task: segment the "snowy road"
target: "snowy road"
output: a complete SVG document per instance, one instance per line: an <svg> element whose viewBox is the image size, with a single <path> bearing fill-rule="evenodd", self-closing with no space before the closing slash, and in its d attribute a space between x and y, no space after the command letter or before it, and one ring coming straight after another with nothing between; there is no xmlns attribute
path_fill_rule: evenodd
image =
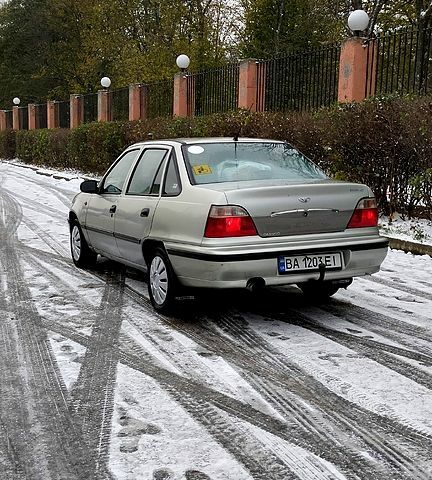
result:
<svg viewBox="0 0 432 480"><path fill-rule="evenodd" d="M246 294L216 294L198 302L184 299L175 318L162 317L152 311L140 273L103 260L95 271L77 270L70 261L67 219L69 201L80 186L78 180L65 181L39 175L33 171L0 162L0 479L248 480L432 479L432 259L391 251L378 276L355 280L352 286L321 307L308 305L296 288L274 289L253 297Z"/></svg>

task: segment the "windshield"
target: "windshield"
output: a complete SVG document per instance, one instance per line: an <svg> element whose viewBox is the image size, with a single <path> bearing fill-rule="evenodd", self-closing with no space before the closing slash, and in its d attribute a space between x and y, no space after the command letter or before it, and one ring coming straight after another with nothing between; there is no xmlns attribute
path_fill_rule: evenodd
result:
<svg viewBox="0 0 432 480"><path fill-rule="evenodd" d="M328 178L318 167L306 158L298 151L288 144L284 143L256 142L252 143L240 142L228 142L224 143L202 143L182 146L183 152L191 179L194 184L201 184L258 180L284 180L292 182L322 179Z"/></svg>

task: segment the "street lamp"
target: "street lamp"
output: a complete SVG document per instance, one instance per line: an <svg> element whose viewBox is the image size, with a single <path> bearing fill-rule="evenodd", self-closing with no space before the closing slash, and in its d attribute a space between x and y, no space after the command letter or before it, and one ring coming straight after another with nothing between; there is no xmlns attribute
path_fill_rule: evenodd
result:
<svg viewBox="0 0 432 480"><path fill-rule="evenodd" d="M177 57L176 62L177 65L181 70L183 72L187 69L190 63L190 60L188 56L184 54L182 54Z"/></svg>
<svg viewBox="0 0 432 480"><path fill-rule="evenodd" d="M20 98L16 97L14 97L13 100L14 105L19 106L20 102Z"/></svg>
<svg viewBox="0 0 432 480"><path fill-rule="evenodd" d="M100 82L103 88L109 88L111 84L111 79L108 77L103 77Z"/></svg>
<svg viewBox="0 0 432 480"><path fill-rule="evenodd" d="M362 31L366 30L369 24L369 17L367 13L363 10L359 9L360 10L355 10L349 15L348 20L348 25L350 29L354 34L355 36L359 36Z"/></svg>

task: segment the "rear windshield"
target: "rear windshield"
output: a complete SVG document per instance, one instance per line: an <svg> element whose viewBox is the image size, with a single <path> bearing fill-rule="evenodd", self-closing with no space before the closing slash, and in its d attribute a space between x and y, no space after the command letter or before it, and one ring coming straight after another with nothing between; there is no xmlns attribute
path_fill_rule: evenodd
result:
<svg viewBox="0 0 432 480"><path fill-rule="evenodd" d="M263 143L229 142L225 143L191 144L182 147L190 177L193 184L202 184L262 180L272 180L303 181L328 178L318 167L306 158L298 151L288 144L261 142Z"/></svg>

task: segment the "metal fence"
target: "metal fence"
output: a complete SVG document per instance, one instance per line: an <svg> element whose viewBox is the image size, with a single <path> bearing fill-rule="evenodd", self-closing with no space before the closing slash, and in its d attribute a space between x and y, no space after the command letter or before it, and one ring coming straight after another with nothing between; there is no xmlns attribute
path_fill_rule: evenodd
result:
<svg viewBox="0 0 432 480"><path fill-rule="evenodd" d="M83 95L84 118L84 123L88 123L90 122L97 121L98 117L98 94L96 93L89 94Z"/></svg>
<svg viewBox="0 0 432 480"><path fill-rule="evenodd" d="M112 119L115 121L125 121L129 119L129 86L124 88L116 89L112 91Z"/></svg>
<svg viewBox="0 0 432 480"><path fill-rule="evenodd" d="M303 111L329 105L337 101L340 48L339 43L309 51L296 52L280 58L259 61L258 70L257 109L263 111L285 111L292 110Z"/></svg>
<svg viewBox="0 0 432 480"><path fill-rule="evenodd" d="M5 110L6 122L6 129L12 129L13 127L13 111L11 110L7 110L6 112Z"/></svg>
<svg viewBox="0 0 432 480"><path fill-rule="evenodd" d="M35 107L36 125L36 129L47 128L47 104L36 104Z"/></svg>
<svg viewBox="0 0 432 480"><path fill-rule="evenodd" d="M20 128L24 130L28 130L28 125L29 127L28 120L28 107L26 106L24 107L20 107L18 108L19 122Z"/></svg>
<svg viewBox="0 0 432 480"><path fill-rule="evenodd" d="M147 112L148 118L165 117L172 116L173 112L173 96L174 92L173 81L170 79L146 84L146 86L143 90L143 94L147 93L147 104L143 107Z"/></svg>
<svg viewBox="0 0 432 480"><path fill-rule="evenodd" d="M70 126L70 101L59 101L58 103L57 101L58 109L59 127L62 128L69 128Z"/></svg>
<svg viewBox="0 0 432 480"><path fill-rule="evenodd" d="M430 93L432 89L432 70L431 65L432 27L420 29L416 27L406 27L395 31L379 33L373 41L370 55L377 55L377 63L376 72L369 68L368 76L370 83L376 82L376 94L406 93L425 94Z"/></svg>
<svg viewBox="0 0 432 480"><path fill-rule="evenodd" d="M238 103L239 69L239 64L231 64L220 68L189 74L187 78L188 89L188 107L191 115L206 115L220 112L224 112L237 109Z"/></svg>

